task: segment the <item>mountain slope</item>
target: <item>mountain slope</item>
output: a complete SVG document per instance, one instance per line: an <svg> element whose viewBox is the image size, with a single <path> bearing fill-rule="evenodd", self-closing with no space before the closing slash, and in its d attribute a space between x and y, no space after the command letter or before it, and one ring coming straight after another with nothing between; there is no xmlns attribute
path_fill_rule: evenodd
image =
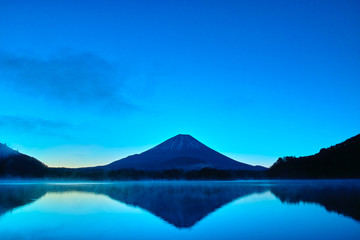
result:
<svg viewBox="0 0 360 240"><path fill-rule="evenodd" d="M8 147L4 144L0 144L0 177L40 177L45 175L47 168L43 163L36 159L27 155L23 154Z"/></svg>
<svg viewBox="0 0 360 240"><path fill-rule="evenodd" d="M270 176L275 177L298 178L360 178L360 134L327 149L321 149L319 153L310 156L295 158L297 157L289 157L279 158L268 171Z"/></svg>
<svg viewBox="0 0 360 240"><path fill-rule="evenodd" d="M104 166L102 168L114 170L130 168L141 170L160 170L173 169L196 170L201 169L206 167L225 170L229 169L236 170L265 170L265 168L258 166L253 166L236 161L206 146L191 136L179 134L179 135L169 139L151 149L140 154L132 155Z"/></svg>
<svg viewBox="0 0 360 240"><path fill-rule="evenodd" d="M20 153L10 148L5 144L1 144L0 142L0 158L5 158L10 156L17 155Z"/></svg>

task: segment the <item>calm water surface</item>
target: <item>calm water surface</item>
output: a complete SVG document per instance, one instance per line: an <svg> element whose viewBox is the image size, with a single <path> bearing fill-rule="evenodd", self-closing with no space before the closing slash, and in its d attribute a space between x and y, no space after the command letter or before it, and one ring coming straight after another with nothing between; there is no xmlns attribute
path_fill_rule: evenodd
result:
<svg viewBox="0 0 360 240"><path fill-rule="evenodd" d="M259 181L217 182L134 182L100 183L54 183L48 182L34 183L16 183L4 182L0 183L0 239L157 239L316 239L360 239L360 181Z"/></svg>

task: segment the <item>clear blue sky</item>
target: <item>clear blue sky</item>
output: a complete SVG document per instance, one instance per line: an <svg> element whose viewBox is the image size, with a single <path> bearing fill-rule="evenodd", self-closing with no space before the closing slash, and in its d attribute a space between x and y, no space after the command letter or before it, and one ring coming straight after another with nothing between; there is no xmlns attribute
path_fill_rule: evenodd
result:
<svg viewBox="0 0 360 240"><path fill-rule="evenodd" d="M360 1L316 1L256 1L136 1L68 1L0 0L0 141L41 160L50 166L85 166L105 164L130 154L141 152L179 133L190 134L208 146L243 162L268 166L279 157L289 155L308 155L360 133Z"/></svg>

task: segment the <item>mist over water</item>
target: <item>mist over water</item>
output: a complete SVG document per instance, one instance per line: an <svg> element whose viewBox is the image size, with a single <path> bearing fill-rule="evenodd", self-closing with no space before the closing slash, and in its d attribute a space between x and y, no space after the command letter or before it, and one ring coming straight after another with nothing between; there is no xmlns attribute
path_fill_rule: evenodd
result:
<svg viewBox="0 0 360 240"><path fill-rule="evenodd" d="M56 183L45 182L37 183L0 183L0 239L177 239L265 239L358 239L360 235L360 181L278 181L190 182L173 181L155 182L82 183L78 182Z"/></svg>

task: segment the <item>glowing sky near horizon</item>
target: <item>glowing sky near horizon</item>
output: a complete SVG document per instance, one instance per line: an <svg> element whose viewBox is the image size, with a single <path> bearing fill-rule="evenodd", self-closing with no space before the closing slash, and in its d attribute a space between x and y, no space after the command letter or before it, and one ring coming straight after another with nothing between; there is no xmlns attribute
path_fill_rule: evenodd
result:
<svg viewBox="0 0 360 240"><path fill-rule="evenodd" d="M39 159L48 165L73 167L105 164L130 154L139 153L179 133L190 134L213 149L249 164L270 166L278 157L289 155L301 156L316 153L321 148L333 145L359 133L360 109L360 3L356 1L191 1L80 1L0 0L0 142Z"/></svg>

